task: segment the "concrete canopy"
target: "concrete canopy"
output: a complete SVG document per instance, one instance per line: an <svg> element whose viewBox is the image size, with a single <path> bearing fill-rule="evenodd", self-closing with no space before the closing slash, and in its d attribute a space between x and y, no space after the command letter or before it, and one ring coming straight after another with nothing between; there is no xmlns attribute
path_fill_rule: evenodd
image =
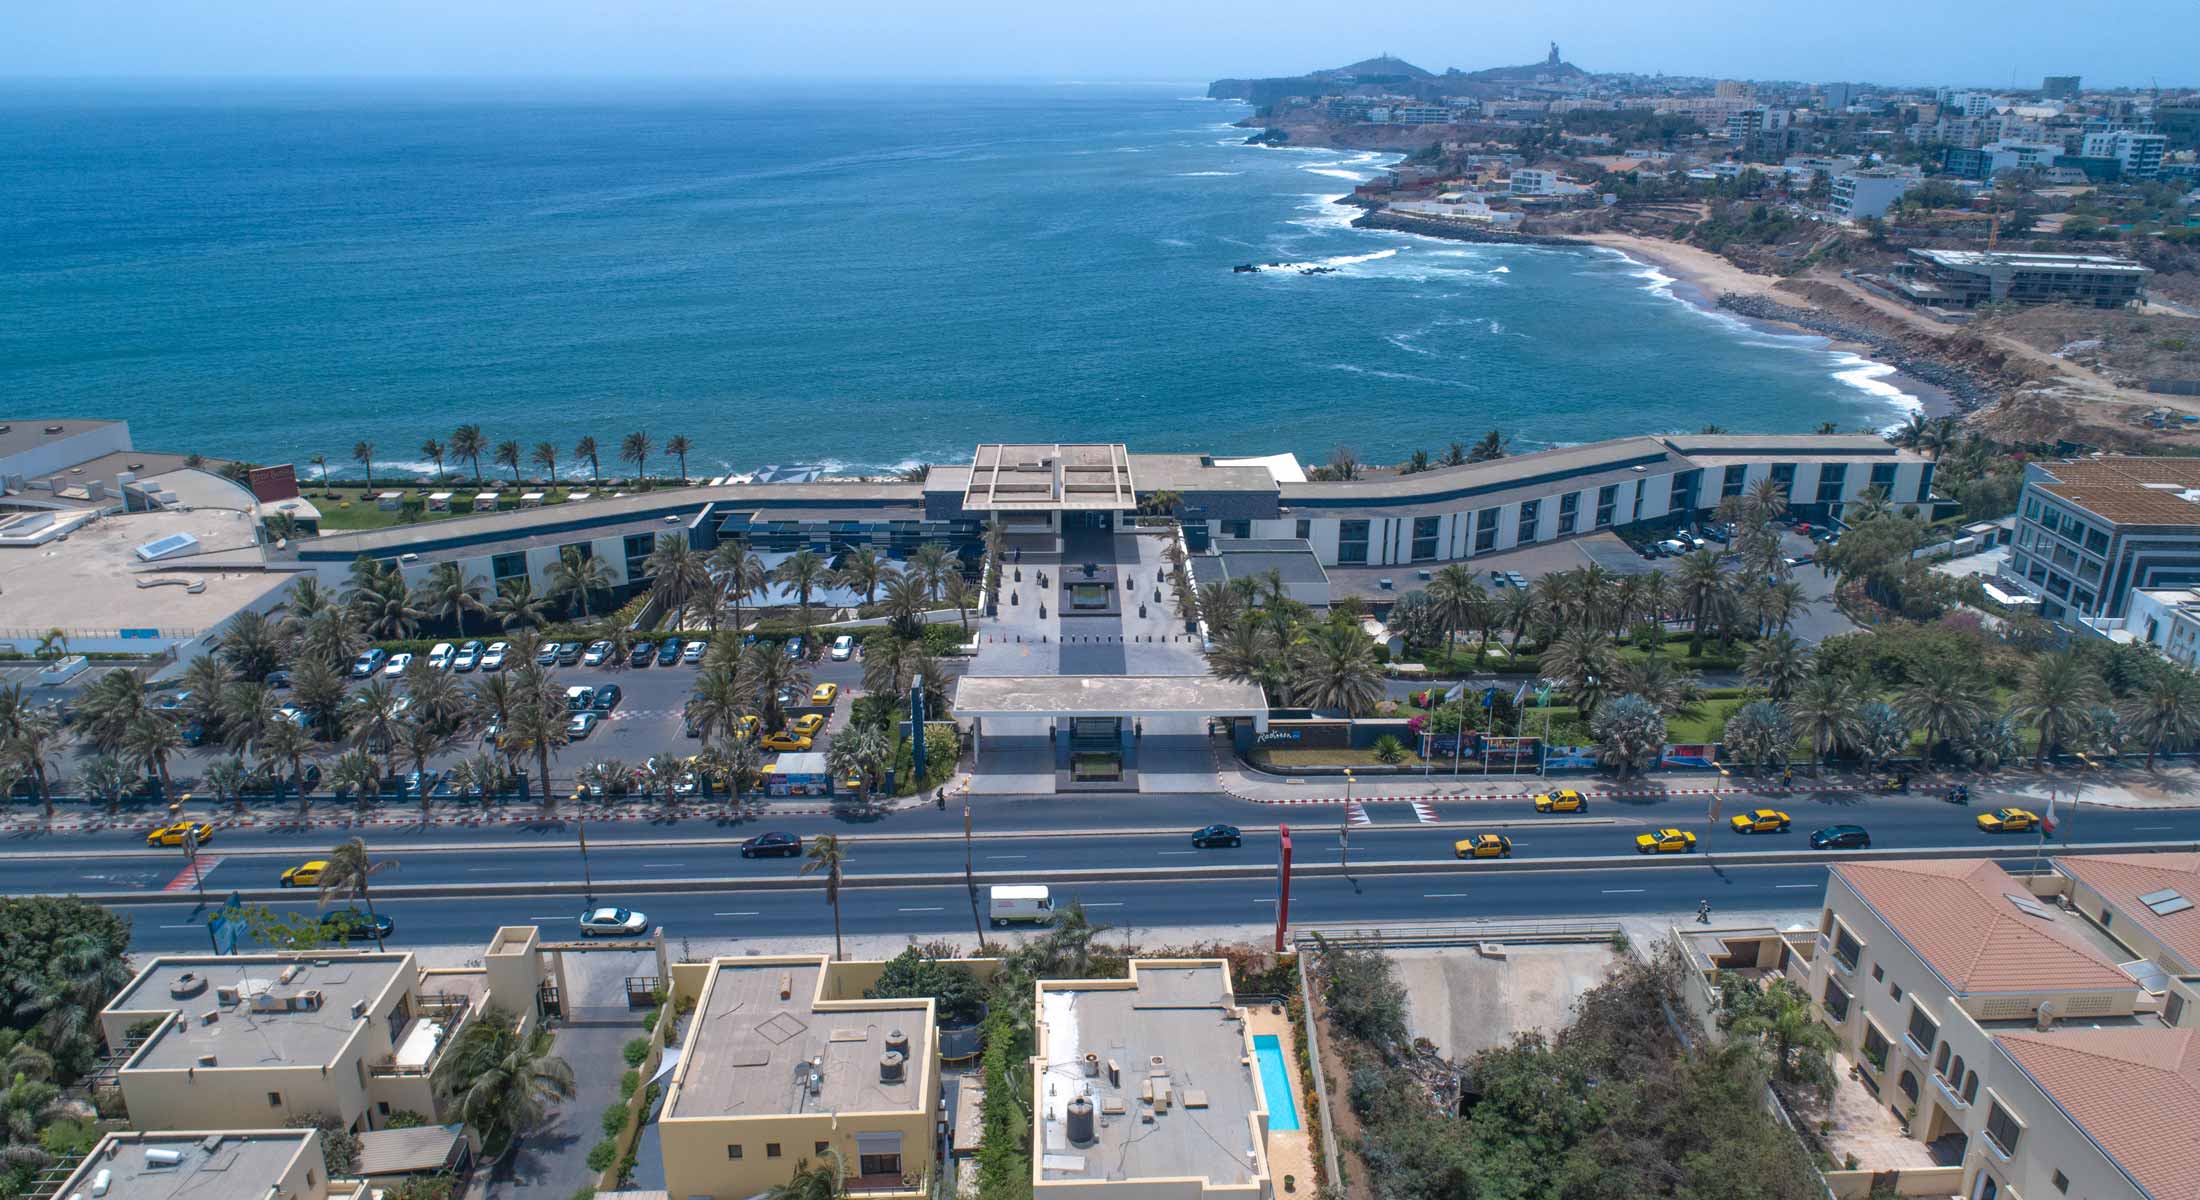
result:
<svg viewBox="0 0 2200 1200"><path fill-rule="evenodd" d="M965 676L957 680L953 708L957 716L982 718L1120 716L1251 717L1264 728L1269 705L1258 685L1224 681L1205 676Z"/></svg>

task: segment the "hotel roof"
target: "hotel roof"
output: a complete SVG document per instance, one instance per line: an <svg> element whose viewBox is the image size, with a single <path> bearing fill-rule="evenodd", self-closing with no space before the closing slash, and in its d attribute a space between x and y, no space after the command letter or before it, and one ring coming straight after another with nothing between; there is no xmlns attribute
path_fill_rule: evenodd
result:
<svg viewBox="0 0 2200 1200"><path fill-rule="evenodd" d="M1235 1008L1227 965L1218 961L1167 963L1133 961L1129 988L1109 981L1042 982L1038 985L1044 1031L1039 1178L1044 1181L1083 1180L1203 1179L1218 1187L1250 1184L1263 1160L1250 1117L1266 1109L1255 1081L1242 1020ZM1094 1142L1082 1146L1068 1140L1066 1105L1079 1094L1089 1095L1095 1109ZM1082 1063L1088 1052L1101 1060L1097 1075L1086 1076ZM1149 1103L1146 1096L1166 1090L1168 1103ZM1109 1063L1117 1068L1116 1082L1110 1083Z"/></svg>
<svg viewBox="0 0 2200 1200"><path fill-rule="evenodd" d="M0 421L0 460L45 446L49 443L99 428L121 424L117 421L100 419L46 418L9 418Z"/></svg>
<svg viewBox="0 0 2200 1200"><path fill-rule="evenodd" d="M2034 912L2019 907L2013 897L2032 902L2025 885L1990 860L1957 860L1835 865L1832 872L1868 905L1957 994L2134 988L2133 980L2117 968L2104 951L2054 909L2033 903Z"/></svg>
<svg viewBox="0 0 2200 1200"><path fill-rule="evenodd" d="M2036 270L2081 270L2142 275L2152 274L2151 269L2133 260L2109 256L1911 248L1910 254L1948 268L1973 271L1997 269Z"/></svg>
<svg viewBox="0 0 2200 1200"><path fill-rule="evenodd" d="M2073 1122L2149 1195L2166 1200L2200 1195L2200 1036L2189 1030L2133 1028L2098 1029L2064 1028L2041 1032L2014 1032L1997 1035L1996 1043Z"/></svg>
<svg viewBox="0 0 2200 1200"><path fill-rule="evenodd" d="M670 1118L783 1116L814 1113L899 1112L922 1109L933 1057L931 1000L824 1000L825 959L715 959L664 1110ZM899 1081L883 1081L880 1061L895 1030L909 1042ZM816 1064L814 1091L811 1072L803 1064Z"/></svg>
<svg viewBox="0 0 2200 1200"><path fill-rule="evenodd" d="M2187 970L2200 970L2200 906L2200 853L2156 853L2127 855L2075 856L2055 859L2057 869L2096 890L2116 910L2115 921L2138 926L2184 961ZM2171 891L2190 903L2181 907L2159 893ZM2145 897L2157 897L2152 904Z"/></svg>
<svg viewBox="0 0 2200 1200"><path fill-rule="evenodd" d="M2103 457L2042 464L2038 468L2051 478L2036 485L2043 491L2118 525L2200 526L2200 497L2186 499L2185 492L2200 491L2200 458Z"/></svg>
<svg viewBox="0 0 2200 1200"><path fill-rule="evenodd" d="M1102 510L1117 511L1136 507L1129 454L1122 444L1055 444L981 444L975 450L963 499L965 511Z"/></svg>
<svg viewBox="0 0 2200 1200"><path fill-rule="evenodd" d="M237 1133L167 1132L110 1133L82 1162L56 1196L90 1196L92 1182L103 1169L108 1172L107 1196L126 1200L278 1200L291 1194L277 1189L297 1164L299 1157L313 1147L314 1130L275 1130ZM181 1160L172 1164L148 1160L147 1151L175 1152ZM310 1195L322 1195L318 1187Z"/></svg>
<svg viewBox="0 0 2200 1200"><path fill-rule="evenodd" d="M332 953L313 956L164 956L154 959L106 1008L114 1013L175 1012L179 1019L165 1026L130 1058L125 1069L146 1070L330 1064L355 1037L363 1021L381 1011L379 1000L410 982L410 955ZM368 1016L353 1016L352 1005L364 1000Z"/></svg>

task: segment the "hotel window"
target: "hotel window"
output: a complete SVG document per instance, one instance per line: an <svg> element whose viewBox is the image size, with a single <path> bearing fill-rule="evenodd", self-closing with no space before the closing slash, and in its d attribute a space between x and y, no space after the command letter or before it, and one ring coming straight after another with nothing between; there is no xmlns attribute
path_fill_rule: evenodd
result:
<svg viewBox="0 0 2200 1200"><path fill-rule="evenodd" d="M2085 544L2087 549L2095 554L2104 556L2108 553L2109 540L2106 534L2100 530L2088 528L2085 535Z"/></svg>
<svg viewBox="0 0 2200 1200"><path fill-rule="evenodd" d="M2005 1158L2012 1157L2021 1137L2022 1128L1997 1100L1991 1103L1984 1132L1995 1149Z"/></svg>
<svg viewBox="0 0 2200 1200"><path fill-rule="evenodd" d="M1434 516L1415 517L1413 522L1411 556L1414 561L1437 558L1439 550L1439 529L1442 518Z"/></svg>
<svg viewBox="0 0 2200 1200"><path fill-rule="evenodd" d="M512 578L525 578L528 572L525 552L499 554L492 558L492 573L494 582L499 583Z"/></svg>
<svg viewBox="0 0 2200 1200"><path fill-rule="evenodd" d="M1938 1049L1933 1068L1935 1073L1945 1077L1950 1056L1950 1047L1944 1043Z"/></svg>
<svg viewBox="0 0 2200 1200"><path fill-rule="evenodd" d="M1837 503L1841 500L1845 485L1847 464L1839 463L1830 463L1821 465L1817 487L1817 502L1821 504Z"/></svg>
<svg viewBox="0 0 2200 1200"><path fill-rule="evenodd" d="M1494 549L1498 529L1499 509L1485 509L1477 513L1475 549L1477 553L1486 552Z"/></svg>
<svg viewBox="0 0 2200 1200"><path fill-rule="evenodd" d="M629 535L623 540L626 563L626 573L629 581L640 581L647 576L647 562L655 547L655 535L644 533Z"/></svg>
<svg viewBox="0 0 2200 1200"><path fill-rule="evenodd" d="M1295 521L1294 536L1302 541L1310 538L1310 520L1301 518Z"/></svg>
<svg viewBox="0 0 2200 1200"><path fill-rule="evenodd" d="M1882 981L1884 978L1884 972L1883 965L1875 964L1871 971L1871 974L1874 981Z"/></svg>
<svg viewBox="0 0 2200 1200"><path fill-rule="evenodd" d="M1891 463L1873 464L1871 471L1870 487L1877 489L1892 499L1896 485L1897 465Z"/></svg>
<svg viewBox="0 0 2200 1200"><path fill-rule="evenodd" d="M1834 948L1835 957L1850 971L1856 970L1860 957L1861 946L1845 927L1836 932Z"/></svg>
<svg viewBox="0 0 2200 1200"><path fill-rule="evenodd" d="M830 1142L826 1141L816 1141L814 1144L814 1153L821 1157L827 1153L830 1147Z"/></svg>
<svg viewBox="0 0 2200 1200"><path fill-rule="evenodd" d="M1861 1045L1863 1057L1876 1068L1884 1070L1889 1049L1889 1043L1876 1025L1871 1024L1868 1017Z"/></svg>
<svg viewBox="0 0 2200 1200"><path fill-rule="evenodd" d="M2059 1193L2067 1193L2069 1185L2069 1179L2061 1170L2057 1169L2053 1173L2051 1182Z"/></svg>
<svg viewBox="0 0 2200 1200"><path fill-rule="evenodd" d="M1558 534L1562 536L1574 533L1577 525L1579 501L1580 497L1579 493L1567 493L1560 498L1560 510Z"/></svg>
<svg viewBox="0 0 2200 1200"><path fill-rule="evenodd" d="M1243 539L1251 537L1250 520L1246 519L1229 519L1221 522L1222 528L1222 536L1237 539Z"/></svg>
<svg viewBox="0 0 2200 1200"><path fill-rule="evenodd" d="M2038 520L2040 516L2040 503L2036 497L2027 500L2024 507L2024 515L2027 520Z"/></svg>
<svg viewBox="0 0 2200 1200"><path fill-rule="evenodd" d="M1902 999L1903 991L1898 983L1890 981L1889 986L1890 995L1894 1000L1898 1002Z"/></svg>
<svg viewBox="0 0 2200 1200"><path fill-rule="evenodd" d="M1521 503L1516 544L1526 544L1536 540L1540 501L1530 500Z"/></svg>
<svg viewBox="0 0 2200 1200"><path fill-rule="evenodd" d="M1368 561L1369 521L1364 519L1348 519L1339 522L1339 540L1337 558L1338 562L1363 564Z"/></svg>
<svg viewBox="0 0 2200 1200"><path fill-rule="evenodd" d="M2165 1023L2173 1027L2178 1026L2187 1003L2183 995L2173 991L2168 996L2165 1002L2163 1014Z"/></svg>
<svg viewBox="0 0 2200 1200"><path fill-rule="evenodd" d="M1747 464L1733 464L1724 468L1721 497L1736 497L1744 494L1746 484Z"/></svg>
<svg viewBox="0 0 2200 1200"><path fill-rule="evenodd" d="M1929 461L1923 465L1919 493L1920 500L1930 496L1934 479L1936 464Z"/></svg>
<svg viewBox="0 0 2200 1200"><path fill-rule="evenodd" d="M1784 495L1792 498L1797 466L1792 463L1777 463L1772 465L1770 477Z"/></svg>
<svg viewBox="0 0 2200 1200"><path fill-rule="evenodd" d="M743 1158L743 1147L739 1144L728 1144L726 1148L728 1160L739 1160Z"/></svg>
<svg viewBox="0 0 2200 1200"><path fill-rule="evenodd" d="M1846 1020L1851 995L1833 979L1829 978L1823 996L1824 1005L1828 1013L1837 1021Z"/></svg>
<svg viewBox="0 0 2200 1200"><path fill-rule="evenodd" d="M767 1142L765 1146L767 1158L776 1158L781 1157L781 1143Z"/></svg>
<svg viewBox="0 0 2200 1200"><path fill-rule="evenodd" d="M1975 1071L1969 1071L1966 1076L1962 1093L1962 1099L1965 1104L1970 1104L1976 1100L1978 1089L1978 1077Z"/></svg>
<svg viewBox="0 0 2200 1200"><path fill-rule="evenodd" d="M1595 519L1595 527L1604 528L1613 524L1616 504L1617 485L1605 485L1599 489Z"/></svg>
<svg viewBox="0 0 2200 1200"><path fill-rule="evenodd" d="M266 1094L268 1103L270 1107L281 1107L283 1102L281 1093L277 1091L271 1091Z"/></svg>
<svg viewBox="0 0 2200 1200"><path fill-rule="evenodd" d="M1937 1036L1937 1023L1933 1020L1920 1008L1913 1005L1907 1033L1915 1045L1922 1052L1929 1052L1934 1046Z"/></svg>

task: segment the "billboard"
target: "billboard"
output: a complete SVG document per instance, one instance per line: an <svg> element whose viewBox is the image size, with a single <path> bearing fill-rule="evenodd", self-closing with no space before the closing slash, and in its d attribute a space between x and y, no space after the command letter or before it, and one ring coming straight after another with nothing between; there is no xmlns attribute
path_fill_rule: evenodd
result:
<svg viewBox="0 0 2200 1200"><path fill-rule="evenodd" d="M1708 768L1716 764L1720 747L1716 744L1669 744L1664 746L1660 756L1660 765L1671 767L1685 767Z"/></svg>
<svg viewBox="0 0 2200 1200"><path fill-rule="evenodd" d="M1547 769L1590 769L1598 765L1595 746L1581 745L1554 745L1548 748L1544 762Z"/></svg>
<svg viewBox="0 0 2200 1200"><path fill-rule="evenodd" d="M293 464L253 468L248 472L247 484L256 499L262 502L272 502L296 498L300 495Z"/></svg>

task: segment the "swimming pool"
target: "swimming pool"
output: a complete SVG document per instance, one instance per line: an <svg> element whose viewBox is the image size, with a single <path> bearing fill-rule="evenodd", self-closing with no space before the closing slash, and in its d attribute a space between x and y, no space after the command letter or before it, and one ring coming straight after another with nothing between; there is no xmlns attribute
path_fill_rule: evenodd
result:
<svg viewBox="0 0 2200 1200"><path fill-rule="evenodd" d="M1254 1044L1259 1064L1263 1091L1269 1111L1269 1128L1273 1131L1294 1131L1301 1128L1289 1071L1276 1035L1255 1035Z"/></svg>

